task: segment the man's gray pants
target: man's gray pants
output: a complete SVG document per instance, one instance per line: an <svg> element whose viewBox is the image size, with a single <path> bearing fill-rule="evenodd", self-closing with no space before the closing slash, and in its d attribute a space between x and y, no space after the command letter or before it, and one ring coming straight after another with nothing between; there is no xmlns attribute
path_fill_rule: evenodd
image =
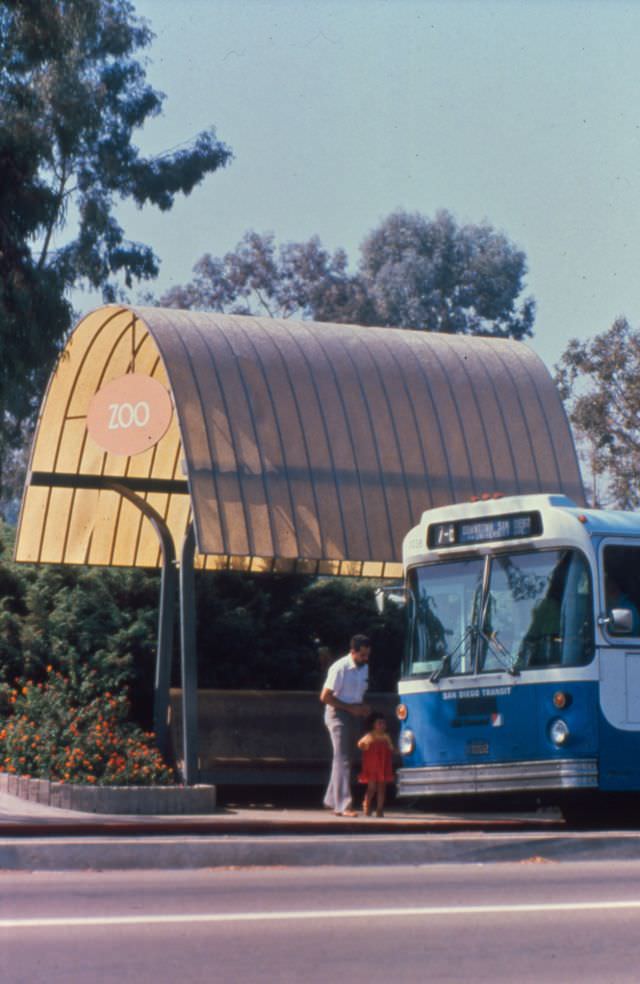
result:
<svg viewBox="0 0 640 984"><path fill-rule="evenodd" d="M330 735L333 751L332 769L323 804L337 812L342 812L350 807L352 799L351 788L351 768L353 759L356 736L356 719L347 712L330 707L325 707L325 723Z"/></svg>

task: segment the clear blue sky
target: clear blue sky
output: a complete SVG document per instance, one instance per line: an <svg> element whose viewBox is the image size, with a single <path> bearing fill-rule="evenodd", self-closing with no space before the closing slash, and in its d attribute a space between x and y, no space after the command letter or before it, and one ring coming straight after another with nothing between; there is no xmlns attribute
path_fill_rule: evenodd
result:
<svg viewBox="0 0 640 984"><path fill-rule="evenodd" d="M527 289L539 302L533 347L551 368L572 336L586 338L607 329L619 313L640 324L640 3L617 0L267 0L134 0L135 11L149 20L157 38L148 50L148 80L167 95L163 115L141 131L136 142L148 155L175 147L211 124L234 152L235 160L164 214L127 208L120 211L128 237L150 244L163 261L155 293L189 280L194 263L205 252L219 255L234 247L247 228L274 232L279 241L303 240L316 233L328 248L344 247L355 269L361 239L396 207L431 215L441 208L451 210L459 222L490 222L527 253L529 268Z"/></svg>

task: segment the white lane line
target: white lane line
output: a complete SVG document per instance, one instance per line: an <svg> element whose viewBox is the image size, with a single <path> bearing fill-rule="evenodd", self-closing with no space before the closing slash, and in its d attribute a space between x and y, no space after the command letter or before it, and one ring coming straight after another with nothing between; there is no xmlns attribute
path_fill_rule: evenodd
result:
<svg viewBox="0 0 640 984"><path fill-rule="evenodd" d="M451 906L425 906L390 908L366 908L295 911L173 914L156 914L74 917L45 917L0 919L0 929L42 928L55 927L129 926L168 924L270 922L278 921L311 920L428 917L442 916L449 917L492 914L509 915L524 913L543 913L578 912L640 909L640 900L608 901Z"/></svg>

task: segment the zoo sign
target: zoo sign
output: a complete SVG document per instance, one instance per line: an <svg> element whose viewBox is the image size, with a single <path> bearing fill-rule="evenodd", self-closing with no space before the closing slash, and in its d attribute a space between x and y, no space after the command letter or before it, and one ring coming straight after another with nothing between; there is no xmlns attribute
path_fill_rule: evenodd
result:
<svg viewBox="0 0 640 984"><path fill-rule="evenodd" d="M171 398L164 386L152 378L138 373L130 373L109 382L96 393L91 401L87 416L87 430L94 441L104 450L117 455L135 455L149 449L159 442L169 427L173 410Z"/></svg>

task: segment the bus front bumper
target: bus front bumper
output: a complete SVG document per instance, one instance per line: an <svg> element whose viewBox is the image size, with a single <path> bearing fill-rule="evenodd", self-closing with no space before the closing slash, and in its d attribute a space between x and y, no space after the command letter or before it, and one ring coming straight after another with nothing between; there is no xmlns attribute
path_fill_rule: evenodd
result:
<svg viewBox="0 0 640 984"><path fill-rule="evenodd" d="M399 769L397 775L397 796L405 797L504 792L511 792L581 788L598 788L598 771L596 759L562 759L520 762L496 763L481 763L470 765L454 765L442 767L420 767Z"/></svg>

